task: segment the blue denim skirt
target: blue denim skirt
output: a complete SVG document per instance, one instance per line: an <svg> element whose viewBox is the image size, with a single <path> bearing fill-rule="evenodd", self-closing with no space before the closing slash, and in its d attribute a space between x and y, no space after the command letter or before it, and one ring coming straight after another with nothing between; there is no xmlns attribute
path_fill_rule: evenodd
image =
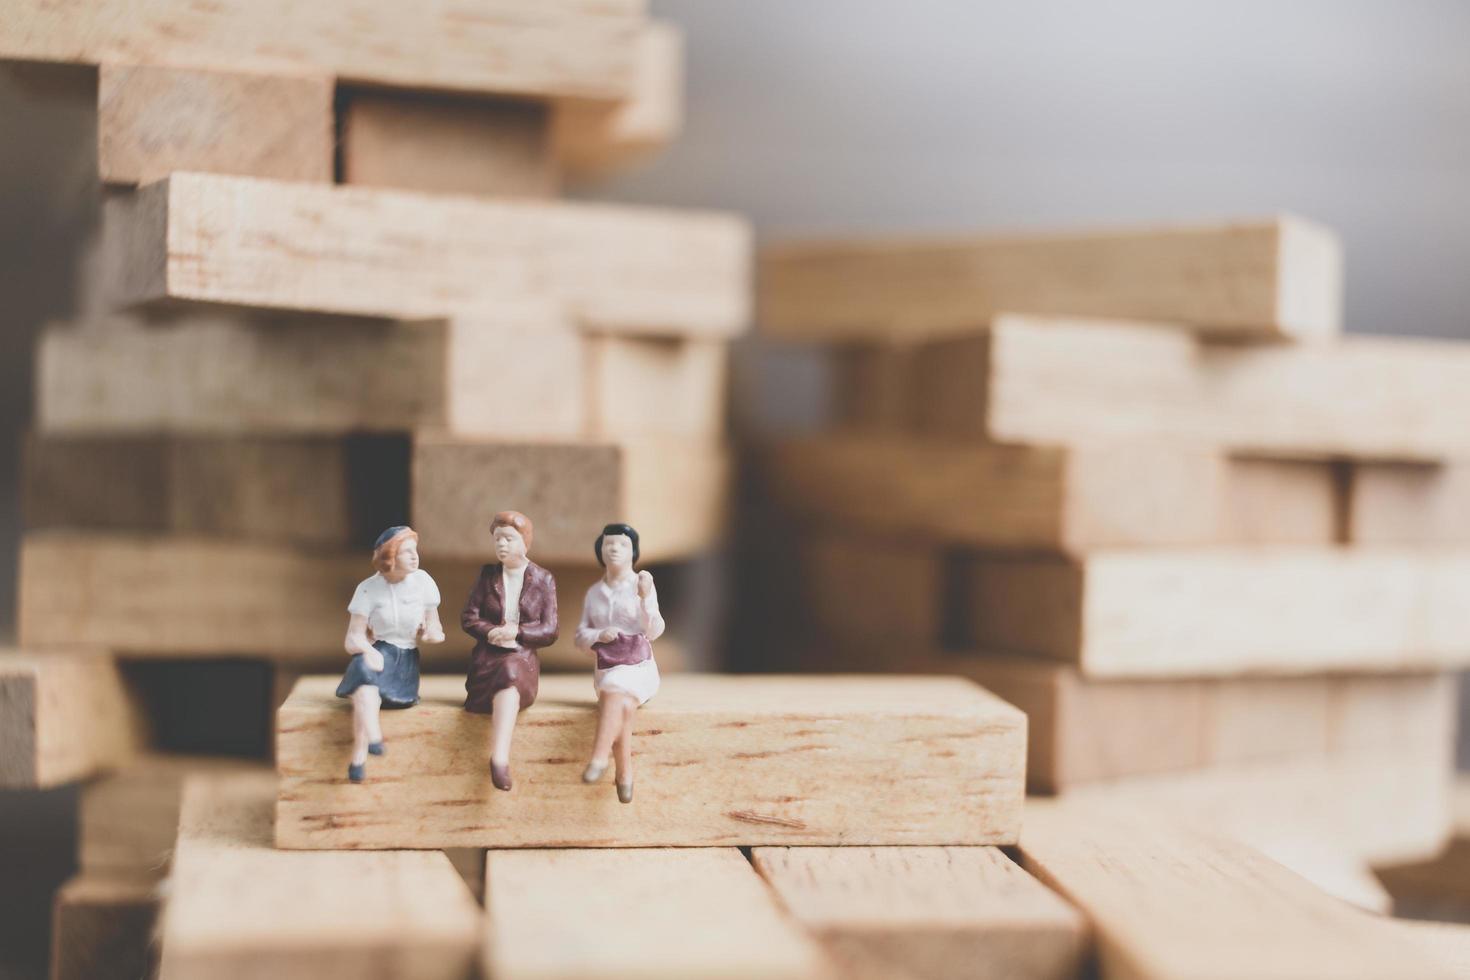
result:
<svg viewBox="0 0 1470 980"><path fill-rule="evenodd" d="M372 645L383 655L384 667L382 671L369 670L361 653L353 656L336 691L338 697L349 698L356 689L364 685L377 686L384 708L407 708L419 702L420 656L417 648L401 648L380 640Z"/></svg>

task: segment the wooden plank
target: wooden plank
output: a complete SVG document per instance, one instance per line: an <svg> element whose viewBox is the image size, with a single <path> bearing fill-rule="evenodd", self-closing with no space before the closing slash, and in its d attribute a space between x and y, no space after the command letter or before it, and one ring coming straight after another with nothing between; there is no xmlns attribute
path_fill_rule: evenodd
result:
<svg viewBox="0 0 1470 980"><path fill-rule="evenodd" d="M909 978L913 980L989 976L1034 980L1071 980L1083 966L1087 929L1081 916L1058 896L1022 870L996 847L835 848L763 847L752 850L751 861L796 919L824 940L852 978Z"/></svg>
<svg viewBox="0 0 1470 980"><path fill-rule="evenodd" d="M1329 670L1453 669L1470 661L1470 631L1461 612L1470 604L1470 556L1454 550L1418 551L1396 549L1346 550L1283 548L1146 551L1134 550L1098 551L1078 559L990 555L969 562L963 607L968 639L981 648L1052 657L1071 662L1091 677L1168 677L1232 675L1247 672L1298 674Z"/></svg>
<svg viewBox="0 0 1470 980"><path fill-rule="evenodd" d="M333 80L328 76L288 76L171 69L143 65L103 63L99 68L97 101L98 171L104 183L129 185L152 182L180 170L330 183L333 177Z"/></svg>
<svg viewBox="0 0 1470 980"><path fill-rule="evenodd" d="M1395 927L1424 954L1434 958L1453 973L1460 976L1470 975L1470 923L1418 921L1400 919L1394 922Z"/></svg>
<svg viewBox="0 0 1470 980"><path fill-rule="evenodd" d="M558 159L573 177L594 178L642 160L664 148L679 136L684 122L684 46L682 33L671 22L653 21L645 25L638 39L631 90L627 97L614 103L569 99L556 103L553 118L553 138Z"/></svg>
<svg viewBox="0 0 1470 980"><path fill-rule="evenodd" d="M494 313L508 302L545 301L559 304L573 323L609 332L722 338L741 333L747 320L750 232L744 220L730 213L552 201L475 200L373 188L315 185L181 172L136 191L130 216L133 236L120 301L191 300L259 308L411 319Z"/></svg>
<svg viewBox="0 0 1470 980"><path fill-rule="evenodd" d="M919 403L914 412L925 430L1036 445L1104 445L1143 440L1215 445L1228 450L1319 458L1350 457L1377 460L1434 460L1465 455L1470 445L1454 402L1470 385L1470 344L1414 338L1347 337L1330 344L1254 345L1208 343L1166 325L1003 315L978 334L929 344L918 356ZM1342 399L1342 391L1363 392L1360 398Z"/></svg>
<svg viewBox="0 0 1470 980"><path fill-rule="evenodd" d="M578 977L587 980L635 977L675 980L692 977L826 978L832 975L819 947L783 915L767 889L738 850L731 848L667 849L490 851L486 865L487 899L483 969L486 975L511 980ZM609 913L614 909L634 910L635 927L623 916Z"/></svg>
<svg viewBox="0 0 1470 980"><path fill-rule="evenodd" d="M445 193L554 198L561 178L551 145L551 106L528 100L454 99L417 94L363 90L347 92L341 110L341 155L344 183Z"/></svg>
<svg viewBox="0 0 1470 980"><path fill-rule="evenodd" d="M341 0L303 5L285 0L231 0L202 4L179 0L15 0L0 27L0 59L88 64L127 63L166 68L283 74L314 74L387 87L617 99L631 92L637 40L642 23L643 0L554 0L528 9L516 3L462 4L439 2L412 11L382 0Z"/></svg>
<svg viewBox="0 0 1470 980"><path fill-rule="evenodd" d="M583 433L592 438L636 438L642 436L673 436L717 440L725 435L728 396L729 348L725 343L714 341L608 336L584 336L587 363L585 384L588 418Z"/></svg>
<svg viewBox="0 0 1470 980"><path fill-rule="evenodd" d="M51 980L131 980L150 975L152 936L161 900L159 883L155 878L82 874L68 880L57 892L53 904Z"/></svg>
<svg viewBox="0 0 1470 980"><path fill-rule="evenodd" d="M1071 451L998 445L976 440L914 438L897 434L843 434L781 440L761 456L764 491L780 505L811 522L973 547L1084 552L1100 547L1209 544L1327 544L1336 538L1337 490L1329 468L1302 469L1298 464L1238 463L1214 453L1183 447L1137 445Z"/></svg>
<svg viewBox="0 0 1470 980"><path fill-rule="evenodd" d="M947 678L722 676L689 674L665 677L660 694L636 715L637 797L623 806L607 786L588 787L579 780L593 736L595 698L588 676L542 676L538 703L518 725L513 762L515 790L494 792L485 770L490 718L463 712L463 683L458 677L424 677L420 706L382 716L390 754L374 761L366 784L349 784L344 773L351 733L346 702L334 696L334 677L303 678L279 714L278 764L282 777L276 840L285 848L727 846L765 844L997 844L1013 840L1020 814L1025 736L1021 713L968 682ZM884 792L881 806L872 806L874 785L886 785L896 771L903 774L903 791Z"/></svg>
<svg viewBox="0 0 1470 980"><path fill-rule="evenodd" d="M186 784L169 894L161 917L161 979L206 976L222 978L272 976L284 980L333 974L367 976L387 971L398 977L459 979L472 968L480 910L443 853L402 851L368 854L284 852L273 847L271 832L277 778L270 772L258 772L221 777L197 777ZM391 924L391 928L364 928L365 923Z"/></svg>
<svg viewBox="0 0 1470 980"><path fill-rule="evenodd" d="M1470 543L1470 466L1456 461L1443 464L1384 464L1360 465L1352 468L1347 507L1347 519L1350 539L1355 544L1386 545L1458 545Z"/></svg>
<svg viewBox="0 0 1470 980"><path fill-rule="evenodd" d="M1177 821L1101 805L1031 803L1021 843L1023 865L1078 906L1090 919L1095 931L1102 978L1231 977L1447 978L1454 975L1398 936L1386 921L1353 909L1245 845Z"/></svg>
<svg viewBox="0 0 1470 980"><path fill-rule="evenodd" d="M421 533L425 550L449 558L474 558L486 555L491 518L500 511L513 508L529 515L536 526L533 559L539 562L584 563L591 559L594 539L608 521L625 520L640 531L642 560L659 561L685 557L713 548L721 538L728 502L729 458L723 447L696 440L632 440L621 443L515 443L466 440L425 434L415 440L411 490L413 526Z"/></svg>
<svg viewBox="0 0 1470 980"><path fill-rule="evenodd" d="M1448 843L1435 854L1421 856L1420 860L1392 862L1374 869L1406 914L1425 917L1465 919L1470 916L1470 774L1457 774L1452 790L1450 804L1451 827Z"/></svg>
<svg viewBox="0 0 1470 980"><path fill-rule="evenodd" d="M793 548L801 585L800 605L809 623L837 646L890 643L905 653L926 645L937 646L941 640L945 590L945 557L940 549L894 537L887 538L859 531L834 532L821 530L804 533ZM863 601L863 597L870 595L875 583L882 583L882 602Z"/></svg>
<svg viewBox="0 0 1470 980"><path fill-rule="evenodd" d="M0 787L37 789L51 787L91 777L127 764L147 741L148 725L110 655L95 652L59 651L45 653L0 651Z"/></svg>
<svg viewBox="0 0 1470 980"><path fill-rule="evenodd" d="M760 258L759 322L769 337L798 341L877 339L967 333L999 312L1074 315L1180 322L1201 333L1261 339L1332 336L1341 330L1342 248L1331 231L1293 216L1225 225L998 238L791 243L763 248Z"/></svg>

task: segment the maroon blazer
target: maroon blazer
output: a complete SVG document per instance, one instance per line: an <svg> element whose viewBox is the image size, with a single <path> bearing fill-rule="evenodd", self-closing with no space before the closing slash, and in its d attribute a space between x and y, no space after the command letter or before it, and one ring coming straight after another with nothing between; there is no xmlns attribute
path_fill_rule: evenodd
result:
<svg viewBox="0 0 1470 980"><path fill-rule="evenodd" d="M502 579L502 564L488 564L484 566L462 612L461 623L463 630L477 641L473 655L509 653L513 650L529 652L555 643L558 637L558 623L556 585L552 573L533 563L528 563L524 574L519 602L520 617L516 648L491 646L486 639L489 630L504 623L504 589Z"/></svg>

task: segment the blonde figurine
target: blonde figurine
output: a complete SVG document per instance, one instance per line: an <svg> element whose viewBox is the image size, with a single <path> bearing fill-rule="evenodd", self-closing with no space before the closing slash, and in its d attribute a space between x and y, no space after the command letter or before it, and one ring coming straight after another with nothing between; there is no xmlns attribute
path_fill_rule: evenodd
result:
<svg viewBox="0 0 1470 980"><path fill-rule="evenodd" d="M615 781L618 798L623 803L630 803L633 795L632 745L633 719L636 710L656 694L661 683L651 645L664 631L654 580L648 571L633 571L640 555L638 532L627 524L608 524L595 541L594 552L604 571L602 578L588 589L575 639L576 647L595 656L594 687L598 697L598 724L590 761L583 775L584 782L596 783L607 769L610 751L616 753Z"/></svg>
<svg viewBox="0 0 1470 980"><path fill-rule="evenodd" d="M418 642L441 643L446 638L437 612L441 596L434 580L419 567L418 534L405 525L386 529L375 542L372 560L378 572L358 585L349 606L349 623L344 649L353 656L336 691L338 697L350 699L353 705L353 751L347 775L353 783L363 782L367 756L386 754L379 716L380 708L398 709L412 707L419 699L420 661Z"/></svg>

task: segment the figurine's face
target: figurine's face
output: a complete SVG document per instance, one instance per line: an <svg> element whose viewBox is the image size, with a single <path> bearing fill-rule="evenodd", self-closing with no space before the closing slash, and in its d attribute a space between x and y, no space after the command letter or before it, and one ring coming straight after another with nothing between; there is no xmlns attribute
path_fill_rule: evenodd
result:
<svg viewBox="0 0 1470 980"><path fill-rule="evenodd" d="M502 525L495 529L492 536L498 561L503 564L508 562L514 564L526 558L527 550L525 542L519 531L512 527Z"/></svg>
<svg viewBox="0 0 1470 980"><path fill-rule="evenodd" d="M393 570L397 574L406 575L418 570L420 563L417 540L410 539L402 543L397 550Z"/></svg>
<svg viewBox="0 0 1470 980"><path fill-rule="evenodd" d="M601 549L602 558L605 565L616 568L627 568L631 566L633 553L632 541L626 534L603 535Z"/></svg>

